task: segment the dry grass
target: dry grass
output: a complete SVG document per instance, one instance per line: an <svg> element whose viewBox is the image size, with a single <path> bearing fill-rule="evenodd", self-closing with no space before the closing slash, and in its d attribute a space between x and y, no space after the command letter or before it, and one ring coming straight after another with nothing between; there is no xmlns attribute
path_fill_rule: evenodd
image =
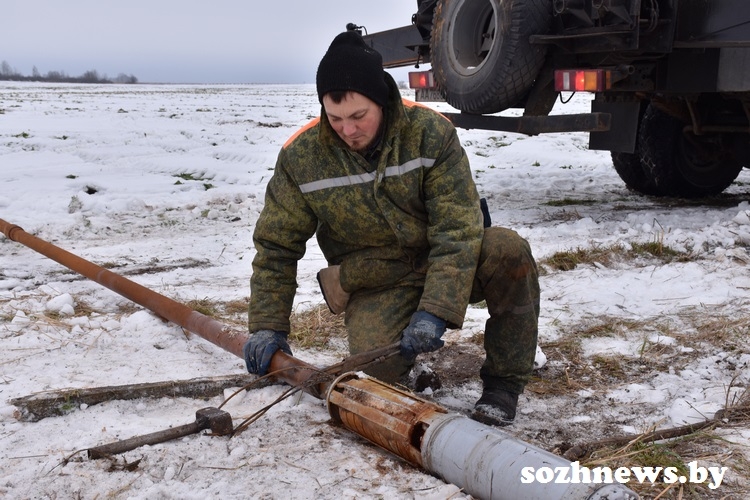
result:
<svg viewBox="0 0 750 500"><path fill-rule="evenodd" d="M572 329L572 331L576 337L583 338L608 337L622 336L632 331L640 331L647 327L648 321L644 320L637 320L615 317L601 317L591 322L586 322Z"/></svg>
<svg viewBox="0 0 750 500"><path fill-rule="evenodd" d="M249 303L249 297L230 301L224 303L224 309L225 313L234 316L247 316L248 309Z"/></svg>
<svg viewBox="0 0 750 500"><path fill-rule="evenodd" d="M578 391L584 386L579 382L587 376L583 373L586 369L580 340L574 336L568 336L555 342L542 343L541 347L548 359L548 364L545 369L537 371L526 389L531 392L540 395L569 395Z"/></svg>
<svg viewBox="0 0 750 500"><path fill-rule="evenodd" d="M9 323L15 317L15 313L12 309L8 309L7 312L3 313L0 312L0 323ZM5 304L10 302L16 299L8 297L10 298L0 298L0 306L4 306Z"/></svg>
<svg viewBox="0 0 750 500"><path fill-rule="evenodd" d="M194 299L186 302L186 305L195 311L207 316L213 317L217 317L219 313L219 308L217 302L207 298L201 299Z"/></svg>
<svg viewBox="0 0 750 500"><path fill-rule="evenodd" d="M568 197L558 200L552 200L541 204L544 205L555 207L573 206L582 205L589 205L587 206L598 204L597 200L589 199L581 199L567 198Z"/></svg>
<svg viewBox="0 0 750 500"><path fill-rule="evenodd" d="M687 336L686 341L691 341L695 344L700 344L705 342L715 345L723 345L725 350L733 350L739 348L739 344L750 338L750 316L740 314L736 315L716 314L700 308L686 315L686 319L695 332Z"/></svg>
<svg viewBox="0 0 750 500"><path fill-rule="evenodd" d="M627 486L640 495L642 499L736 499L745 498L746 488L725 476L720 488L714 489L707 487L713 481L710 475L701 483L665 483L664 468L673 467L677 475L689 477L690 463L697 460L699 467L727 467L743 478L750 478L750 465L742 454L736 454L728 447L729 443L712 428L708 428L665 441L645 442L639 438L635 438L623 446L617 447L605 447L598 450L580 464L591 469L597 467L608 467L613 471L620 467L651 467L655 470L661 468L654 484L647 480L640 483L632 477Z"/></svg>
<svg viewBox="0 0 750 500"><path fill-rule="evenodd" d="M598 265L609 267L616 263L629 262L636 262L640 260L651 263L655 260L663 264L688 261L697 258L688 252L682 252L665 245L660 241L654 241L643 243L632 243L629 248L619 244L607 246L594 246L587 248L580 247L570 250L557 252L546 258L539 260L538 265L559 271L568 271L574 269L580 265Z"/></svg>
<svg viewBox="0 0 750 500"><path fill-rule="evenodd" d="M607 266L611 264L615 255L621 254L621 247L610 247L608 248L591 248L587 249L579 248L573 250L556 252L549 257L540 260L538 264L560 271L567 271L572 270L583 264L599 264Z"/></svg>
<svg viewBox="0 0 750 500"><path fill-rule="evenodd" d="M548 366L538 372L529 387L531 391L539 394L568 395L583 388L600 391L624 382L636 383L648 380L656 373L667 373L670 369L679 370L706 354L707 344L723 351L741 349L744 341L750 337L750 317L718 315L710 316L700 309L687 311L679 317L679 323L673 318L651 318L640 320L632 320L616 317L600 317L584 319L580 324L567 327L566 335L552 342L541 342L540 346L548 357ZM640 343L636 356L597 354L588 359L583 354L582 343L598 338L619 338ZM669 337L662 341L655 334Z"/></svg>
<svg viewBox="0 0 750 500"><path fill-rule="evenodd" d="M237 299L224 302L206 298L195 299L185 302L186 306L206 316L214 318L218 321L238 327L246 327L247 323L247 315L248 299Z"/></svg>
<svg viewBox="0 0 750 500"><path fill-rule="evenodd" d="M688 467L689 457L674 451L678 440L665 443L646 443L635 441L621 448L600 450L581 464L589 468L602 467L608 467L613 471L620 467L651 467L664 469L668 467L674 467L678 476L688 476L689 472ZM663 472L653 484L647 480L640 484L637 480L632 480L626 485L644 499L651 498L706 498L706 493L710 491L704 484L665 484ZM699 432L696 436L704 434Z"/></svg>
<svg viewBox="0 0 750 500"><path fill-rule="evenodd" d="M291 319L291 329L289 340L302 348L325 348L331 339L342 339L346 337L346 332L344 324L344 315L337 316L332 314L326 305L321 305L292 315Z"/></svg>
<svg viewBox="0 0 750 500"><path fill-rule="evenodd" d="M541 220L545 222L571 222L579 220L583 217L580 214L577 209L568 210L564 209L558 211L550 212L546 212L542 215Z"/></svg>
<svg viewBox="0 0 750 500"><path fill-rule="evenodd" d="M730 397L728 392L725 408L722 412L724 418L734 421L750 422L750 389L747 389L740 394L736 394Z"/></svg>
<svg viewBox="0 0 750 500"><path fill-rule="evenodd" d="M693 308L670 318L652 318L641 320L601 317L584 319L580 324L566 327L567 335L553 342L542 343L542 347L548 358L547 366L537 372L527 389L541 399L566 398L574 401L581 390L596 394L606 394L630 384L644 383L658 374L681 369L713 352L746 351L750 330L750 318L743 315L709 313L703 308ZM724 481L719 489L709 489L706 482L702 484L664 484L662 475L655 484L631 480L627 485L645 499L702 499L745 498L746 485L750 483L750 464L735 444L728 442L711 426L701 431L665 441L645 442L635 439L626 446L601 448L581 464L589 467L606 466L613 470L619 467L676 467L678 475L686 473L689 462L698 461L700 466L728 467L736 479ZM729 421L721 426L747 429L750 422L750 390L738 395L734 380L727 389L726 409L722 415ZM604 338L642 339L640 349L631 356L621 354L584 356L582 345L589 340ZM613 436L593 429L591 435L579 439L588 440ZM668 336L677 342L661 342L653 334ZM607 429L606 415L598 424ZM555 452L566 451L558 445ZM643 429L644 434L654 429Z"/></svg>

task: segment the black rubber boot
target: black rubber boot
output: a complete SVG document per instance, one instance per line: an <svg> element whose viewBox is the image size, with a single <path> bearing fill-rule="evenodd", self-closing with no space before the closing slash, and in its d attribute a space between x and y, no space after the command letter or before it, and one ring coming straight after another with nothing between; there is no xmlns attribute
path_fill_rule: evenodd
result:
<svg viewBox="0 0 750 500"><path fill-rule="evenodd" d="M513 423L516 415L516 411L518 400L518 394L501 389L491 388L485 387L481 397L475 405L474 411L471 418L488 425L501 426L507 426Z"/></svg>

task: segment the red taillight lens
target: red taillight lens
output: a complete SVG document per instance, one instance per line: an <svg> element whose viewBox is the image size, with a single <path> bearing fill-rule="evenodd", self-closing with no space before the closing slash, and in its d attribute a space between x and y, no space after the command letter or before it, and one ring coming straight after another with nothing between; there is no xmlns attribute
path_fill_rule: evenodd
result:
<svg viewBox="0 0 750 500"><path fill-rule="evenodd" d="M595 92L603 91L611 87L611 72L607 70L597 69L585 70L555 70L555 91L565 91L576 92L580 91Z"/></svg>
<svg viewBox="0 0 750 500"><path fill-rule="evenodd" d="M434 80L433 75L431 71L424 71L420 72L409 72L409 84L410 88L417 89L432 89L436 87Z"/></svg>

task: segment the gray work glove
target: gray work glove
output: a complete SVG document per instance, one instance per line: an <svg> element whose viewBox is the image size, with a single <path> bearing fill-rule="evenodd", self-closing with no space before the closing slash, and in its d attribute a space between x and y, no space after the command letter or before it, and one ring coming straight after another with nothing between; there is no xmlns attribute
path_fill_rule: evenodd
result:
<svg viewBox="0 0 750 500"><path fill-rule="evenodd" d="M401 355L410 362L416 358L417 354L434 351L442 347L444 343L441 338L445 331L446 327L446 321L431 314L425 311L417 311L412 316L409 325L403 330L400 345Z"/></svg>
<svg viewBox="0 0 750 500"><path fill-rule="evenodd" d="M287 333L273 330L261 330L252 334L243 347L243 352L248 372L262 376L266 375L273 356L279 349L287 354L292 355L291 350L287 342Z"/></svg>

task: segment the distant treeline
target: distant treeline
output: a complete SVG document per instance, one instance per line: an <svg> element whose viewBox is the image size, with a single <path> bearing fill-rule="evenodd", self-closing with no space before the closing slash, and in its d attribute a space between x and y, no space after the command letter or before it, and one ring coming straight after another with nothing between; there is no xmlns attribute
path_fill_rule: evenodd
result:
<svg viewBox="0 0 750 500"><path fill-rule="evenodd" d="M34 65L32 71L32 75L28 76L23 75L15 70L5 61L0 62L0 80L9 81L33 81L63 83L120 83L133 84L139 82L135 76L121 73L115 78L108 78L107 75L99 75L96 70L90 70L77 77L72 77L61 71L49 71L46 75L42 75Z"/></svg>

